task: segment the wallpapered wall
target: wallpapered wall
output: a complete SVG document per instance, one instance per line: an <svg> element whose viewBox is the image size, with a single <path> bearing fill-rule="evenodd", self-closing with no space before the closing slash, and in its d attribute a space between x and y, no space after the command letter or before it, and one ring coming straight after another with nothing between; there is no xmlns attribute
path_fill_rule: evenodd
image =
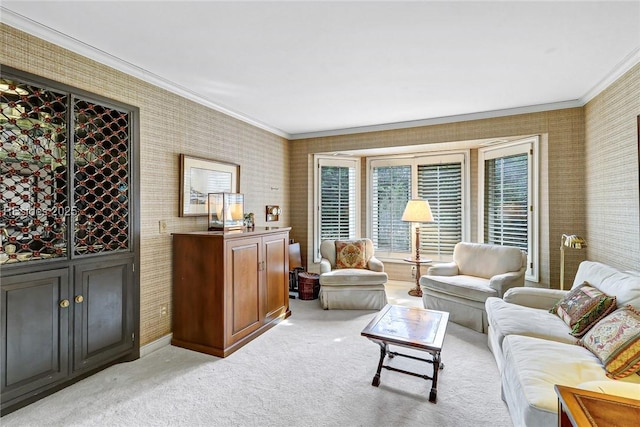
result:
<svg viewBox="0 0 640 427"><path fill-rule="evenodd" d="M284 212L280 221L268 224L283 226L289 224L289 170L286 166L289 158L288 141L282 138L181 97L7 26L0 24L0 57L3 64L139 107L140 111L141 183L141 310L141 345L146 344L171 332L171 316L160 317L160 305L166 303L171 307L171 233L206 229L206 218L178 218L179 178L179 153L240 164L240 187L245 196L245 211L255 212L257 225L265 225L264 209L267 204L279 204ZM159 220L167 220L169 234L159 234Z"/></svg>
<svg viewBox="0 0 640 427"><path fill-rule="evenodd" d="M638 127L637 117L640 113L640 63L639 63L585 106L586 126L586 159L584 175L586 186L586 238L589 245L588 252L590 258L624 268L640 270L640 193L638 187Z"/></svg>
<svg viewBox="0 0 640 427"><path fill-rule="evenodd" d="M581 174L584 167L584 117L583 108L568 109L422 127L378 132L308 139L294 142L291 147L291 164L307 164L307 169L298 168L292 171L292 192L299 194L310 193L308 198L299 197L292 200L292 226L297 230L307 228L307 235L301 238L308 253L313 243L312 216L312 182L313 178L312 159L314 153L367 148L402 146L492 138L532 135L540 135L540 175L539 202L540 228L538 232L540 247L540 282L532 285L558 287L559 277L559 255L560 237L562 233L585 234L584 221L584 179L574 179L574 174ZM472 240L477 241L477 151L472 149L471 206L472 221L471 226ZM567 278L572 278L583 254L567 255ZM400 267L389 265L389 269L395 274ZM365 224L364 215L361 222Z"/></svg>
<svg viewBox="0 0 640 427"><path fill-rule="evenodd" d="M141 345L147 344L171 332L170 316L160 317L160 305L171 301L171 236L159 233L158 220L166 220L170 232L201 230L206 227L204 218L178 218L179 170L178 153L241 164L241 190L245 195L246 210L255 212L258 225L264 225L263 206L278 203L283 209L281 221L269 225L293 226L292 237L301 242L306 261L312 242L313 153L379 147L413 145L509 136L541 134L540 191L540 285L556 287L559 279L559 245L562 232L584 235L589 243L586 258L603 261L625 269L640 269L640 232L637 151L635 116L640 114L640 64L584 107L399 130L292 141L279 137L7 26L0 23L0 57L3 64L140 107L141 133ZM477 213L477 153L472 151L472 215ZM567 276L572 278L576 265L586 254L569 253L567 259ZM474 219L472 225L473 237L478 226Z"/></svg>

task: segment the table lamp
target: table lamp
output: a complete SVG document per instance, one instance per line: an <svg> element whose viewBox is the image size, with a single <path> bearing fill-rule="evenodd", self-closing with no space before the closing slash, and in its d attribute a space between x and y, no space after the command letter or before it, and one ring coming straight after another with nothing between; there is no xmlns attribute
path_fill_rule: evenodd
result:
<svg viewBox="0 0 640 427"><path fill-rule="evenodd" d="M564 291L564 267L565 263L564 256L565 247L576 249L582 249L587 247L586 241L582 237L575 235L569 235L563 234L561 238L561 248L560 246L561 254L561 259L560 282L560 289Z"/></svg>
<svg viewBox="0 0 640 427"><path fill-rule="evenodd" d="M433 220L433 216L428 201L424 199L410 199L407 203L401 219L403 221L419 224L416 226L415 255L415 260L411 261L416 263L416 287L410 290L409 294L413 296L423 296L419 285L420 267L420 228L419 223L432 222Z"/></svg>

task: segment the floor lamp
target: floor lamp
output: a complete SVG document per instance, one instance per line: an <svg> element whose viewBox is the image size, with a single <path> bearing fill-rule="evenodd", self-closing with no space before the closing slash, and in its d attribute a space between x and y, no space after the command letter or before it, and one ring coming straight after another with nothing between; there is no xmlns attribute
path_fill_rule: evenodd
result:
<svg viewBox="0 0 640 427"><path fill-rule="evenodd" d="M560 282L560 289L564 291L564 268L565 262L564 255L565 247L575 249L582 249L587 247L586 241L582 237L575 235L569 235L563 234L561 240L561 248L560 246L561 254L561 259Z"/></svg>
<svg viewBox="0 0 640 427"><path fill-rule="evenodd" d="M408 201L403 214L401 220L407 222L416 223L416 234L415 247L416 249L415 258L408 258L404 260L416 264L416 286L409 291L409 295L413 296L422 297L422 292L419 284L420 274L420 263L428 263L432 260L422 260L420 257L420 228L419 223L432 222L433 220L433 216L428 201L424 199L412 199Z"/></svg>

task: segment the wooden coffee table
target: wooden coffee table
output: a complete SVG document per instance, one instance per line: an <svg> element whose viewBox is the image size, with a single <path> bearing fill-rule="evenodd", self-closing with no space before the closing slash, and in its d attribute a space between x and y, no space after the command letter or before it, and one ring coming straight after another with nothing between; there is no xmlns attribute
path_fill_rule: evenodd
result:
<svg viewBox="0 0 640 427"><path fill-rule="evenodd" d="M371 322L362 330L361 335L366 337L380 346L380 358L377 370L372 382L372 386L380 386L380 375L383 368L433 381L428 401L435 403L437 399L437 386L438 372L445 366L441 362L440 357L449 317L449 313L446 312L387 304ZM433 365L433 374L429 376L384 365L384 360L387 355L391 358L398 356L426 362ZM419 350L429 353L432 358L426 359L390 351L389 345L397 346Z"/></svg>

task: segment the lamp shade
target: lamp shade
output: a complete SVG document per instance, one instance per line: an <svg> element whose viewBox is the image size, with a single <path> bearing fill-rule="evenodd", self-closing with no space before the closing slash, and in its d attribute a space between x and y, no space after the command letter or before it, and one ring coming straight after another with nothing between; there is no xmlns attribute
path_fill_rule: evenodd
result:
<svg viewBox="0 0 640 427"><path fill-rule="evenodd" d="M433 217L428 201L424 199L412 199L408 201L402 216L402 221L411 222L429 222L433 221Z"/></svg>

